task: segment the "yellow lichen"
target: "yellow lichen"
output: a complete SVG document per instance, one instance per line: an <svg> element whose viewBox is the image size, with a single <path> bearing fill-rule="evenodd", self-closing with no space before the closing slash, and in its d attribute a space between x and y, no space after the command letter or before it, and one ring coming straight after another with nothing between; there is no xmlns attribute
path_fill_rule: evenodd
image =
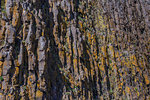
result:
<svg viewBox="0 0 150 100"><path fill-rule="evenodd" d="M114 50L113 46L109 46L109 48L111 52L112 57L115 57Z"/></svg>
<svg viewBox="0 0 150 100"><path fill-rule="evenodd" d="M119 56L119 51L118 53L117 51L115 56L118 58Z"/></svg>
<svg viewBox="0 0 150 100"><path fill-rule="evenodd" d="M42 92L39 90L37 90L36 93L36 97L39 98L43 96L43 92Z"/></svg>
<svg viewBox="0 0 150 100"><path fill-rule="evenodd" d="M140 93L138 91L137 94L138 98L140 95Z"/></svg>
<svg viewBox="0 0 150 100"><path fill-rule="evenodd" d="M147 75L144 75L145 81L145 82L147 85L150 84L150 82Z"/></svg>
<svg viewBox="0 0 150 100"><path fill-rule="evenodd" d="M137 66L137 60L135 55L132 55L130 59L132 59L132 64L136 66Z"/></svg>
<svg viewBox="0 0 150 100"><path fill-rule="evenodd" d="M88 77L88 71L86 67L84 67L85 76Z"/></svg>
<svg viewBox="0 0 150 100"><path fill-rule="evenodd" d="M44 36L44 32L42 32L42 36Z"/></svg>
<svg viewBox="0 0 150 100"><path fill-rule="evenodd" d="M16 69L15 74L19 74L19 68L17 66Z"/></svg>
<svg viewBox="0 0 150 100"><path fill-rule="evenodd" d="M100 70L104 72L105 70L104 66L102 64L100 67Z"/></svg>
<svg viewBox="0 0 150 100"><path fill-rule="evenodd" d="M130 89L127 85L126 87L126 92L129 93L130 93Z"/></svg>
<svg viewBox="0 0 150 100"><path fill-rule="evenodd" d="M18 9L17 6L15 6L13 12L13 16L12 25L15 27L20 24L19 20L20 22L20 18L19 11L16 9Z"/></svg>
<svg viewBox="0 0 150 100"><path fill-rule="evenodd" d="M82 28L83 27L82 22L79 22L80 27Z"/></svg>
<svg viewBox="0 0 150 100"><path fill-rule="evenodd" d="M101 59L101 65L105 65L105 60L103 56Z"/></svg>
<svg viewBox="0 0 150 100"><path fill-rule="evenodd" d="M20 65L18 61L19 60L15 60L15 63L16 67L19 67Z"/></svg>
<svg viewBox="0 0 150 100"><path fill-rule="evenodd" d="M101 49L104 56L106 57L107 52L106 51L106 46L102 46Z"/></svg>
<svg viewBox="0 0 150 100"><path fill-rule="evenodd" d="M2 66L3 62L1 60L0 62L0 66Z"/></svg>

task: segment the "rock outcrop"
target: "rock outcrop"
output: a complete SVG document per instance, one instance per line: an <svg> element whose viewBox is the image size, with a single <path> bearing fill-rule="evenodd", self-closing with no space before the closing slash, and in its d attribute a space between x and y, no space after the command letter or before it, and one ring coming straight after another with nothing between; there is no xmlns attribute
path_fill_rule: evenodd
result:
<svg viewBox="0 0 150 100"><path fill-rule="evenodd" d="M149 10L150 0L6 0L2 0L3 4L1 8L0 43L0 100L111 100L109 99L118 100L150 100L150 30L150 23Z"/></svg>

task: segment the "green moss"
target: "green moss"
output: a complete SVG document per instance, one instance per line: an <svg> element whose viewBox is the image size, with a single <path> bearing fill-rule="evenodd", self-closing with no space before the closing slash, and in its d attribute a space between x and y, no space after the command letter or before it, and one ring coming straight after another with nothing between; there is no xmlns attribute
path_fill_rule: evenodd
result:
<svg viewBox="0 0 150 100"><path fill-rule="evenodd" d="M3 81L4 80L2 76L0 76L0 81Z"/></svg>
<svg viewBox="0 0 150 100"><path fill-rule="evenodd" d="M26 90L26 86L24 86L23 89Z"/></svg>
<svg viewBox="0 0 150 100"><path fill-rule="evenodd" d="M138 91L137 87L134 88L136 92Z"/></svg>
<svg viewBox="0 0 150 100"><path fill-rule="evenodd" d="M1 12L5 14L6 13L5 6L5 0L1 0Z"/></svg>
<svg viewBox="0 0 150 100"><path fill-rule="evenodd" d="M112 94L113 92L112 88L111 90L110 88L109 93Z"/></svg>
<svg viewBox="0 0 150 100"><path fill-rule="evenodd" d="M4 44L4 40L0 40L0 46L3 46Z"/></svg>
<svg viewBox="0 0 150 100"><path fill-rule="evenodd" d="M1 8L4 8L5 6L5 0L1 0Z"/></svg>
<svg viewBox="0 0 150 100"><path fill-rule="evenodd" d="M25 44L25 40L22 40L22 43Z"/></svg>

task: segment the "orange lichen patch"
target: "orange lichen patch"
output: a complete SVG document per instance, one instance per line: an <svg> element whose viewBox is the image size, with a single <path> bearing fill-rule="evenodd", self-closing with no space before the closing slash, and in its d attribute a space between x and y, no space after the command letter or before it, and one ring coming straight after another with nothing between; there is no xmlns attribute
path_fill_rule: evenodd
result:
<svg viewBox="0 0 150 100"><path fill-rule="evenodd" d="M78 8L81 13L83 13L83 10L80 8Z"/></svg>
<svg viewBox="0 0 150 100"><path fill-rule="evenodd" d="M69 79L73 81L74 80L71 74L69 72L68 75Z"/></svg>
<svg viewBox="0 0 150 100"><path fill-rule="evenodd" d="M118 58L119 57L119 53L118 50L115 54L115 57Z"/></svg>
<svg viewBox="0 0 150 100"><path fill-rule="evenodd" d="M109 46L109 48L111 52L112 57L115 57L115 55L113 46Z"/></svg>
<svg viewBox="0 0 150 100"><path fill-rule="evenodd" d="M132 75L136 75L135 69L133 67L132 70Z"/></svg>
<svg viewBox="0 0 150 100"><path fill-rule="evenodd" d="M79 24L82 29L83 25L81 21L80 20Z"/></svg>
<svg viewBox="0 0 150 100"><path fill-rule="evenodd" d="M18 74L19 74L19 68L17 66L16 69L15 73Z"/></svg>
<svg viewBox="0 0 150 100"><path fill-rule="evenodd" d="M58 48L62 48L64 51L64 49L60 43L56 44L58 45ZM57 42L58 42L58 41L57 40Z"/></svg>
<svg viewBox="0 0 150 100"><path fill-rule="evenodd" d="M32 85L33 76L29 76L28 79L28 84L31 85Z"/></svg>
<svg viewBox="0 0 150 100"><path fill-rule="evenodd" d="M12 62L10 61L4 61L3 66L7 66L9 65L7 64L12 65Z"/></svg>
<svg viewBox="0 0 150 100"><path fill-rule="evenodd" d="M64 56L65 52L64 54L64 51L59 51L59 56Z"/></svg>
<svg viewBox="0 0 150 100"><path fill-rule="evenodd" d="M3 62L1 60L0 62L0 66L2 66Z"/></svg>
<svg viewBox="0 0 150 100"><path fill-rule="evenodd" d="M44 36L44 32L42 32L42 36Z"/></svg>
<svg viewBox="0 0 150 100"><path fill-rule="evenodd" d="M92 69L91 69L91 74L92 78L94 74L94 70Z"/></svg>
<svg viewBox="0 0 150 100"><path fill-rule="evenodd" d="M117 70L117 66L116 63L115 63L112 69Z"/></svg>
<svg viewBox="0 0 150 100"><path fill-rule="evenodd" d="M137 94L138 98L140 95L140 93L138 91Z"/></svg>
<svg viewBox="0 0 150 100"><path fill-rule="evenodd" d="M75 59L77 58L73 59L73 62L76 66L77 64L77 59Z"/></svg>
<svg viewBox="0 0 150 100"><path fill-rule="evenodd" d="M107 53L106 50L106 46L102 46L101 49L104 56L106 57Z"/></svg>
<svg viewBox="0 0 150 100"><path fill-rule="evenodd" d="M27 36L28 32L27 29L28 31L28 27L27 26L23 26L23 40L25 40Z"/></svg>
<svg viewBox="0 0 150 100"><path fill-rule="evenodd" d="M70 43L69 37L68 35L66 39L67 43Z"/></svg>
<svg viewBox="0 0 150 100"><path fill-rule="evenodd" d="M73 89L75 82L73 80L69 79L70 84L71 82L71 86Z"/></svg>
<svg viewBox="0 0 150 100"><path fill-rule="evenodd" d="M5 27L6 23L4 20L3 20L1 20L1 25L4 25Z"/></svg>
<svg viewBox="0 0 150 100"><path fill-rule="evenodd" d="M127 75L127 71L125 71L125 75Z"/></svg>
<svg viewBox="0 0 150 100"><path fill-rule="evenodd" d="M2 68L0 68L0 77L2 74Z"/></svg>
<svg viewBox="0 0 150 100"><path fill-rule="evenodd" d="M77 66L77 59L75 59L77 58L73 59L74 67L75 73L77 73L77 69L78 71Z"/></svg>
<svg viewBox="0 0 150 100"><path fill-rule="evenodd" d="M70 54L71 50L71 45L70 44L68 46L69 50L68 50Z"/></svg>
<svg viewBox="0 0 150 100"><path fill-rule="evenodd" d="M105 70L104 66L102 64L100 67L100 70L104 72Z"/></svg>
<svg viewBox="0 0 150 100"><path fill-rule="evenodd" d="M20 14L18 9L17 11L18 7L16 6L15 5L13 12L13 16L12 25L15 27L21 23L19 23L20 19Z"/></svg>
<svg viewBox="0 0 150 100"><path fill-rule="evenodd" d="M144 63L143 59L140 59L139 61L140 67L144 68L145 66L144 67Z"/></svg>
<svg viewBox="0 0 150 100"><path fill-rule="evenodd" d="M103 82L104 82L108 81L106 79L106 77L104 77Z"/></svg>
<svg viewBox="0 0 150 100"><path fill-rule="evenodd" d="M75 49L74 47L73 49L73 55L75 55ZM73 43L73 48L74 46L74 45Z"/></svg>
<svg viewBox="0 0 150 100"><path fill-rule="evenodd" d="M130 89L127 85L126 88L127 89L125 89L127 93L130 93Z"/></svg>
<svg viewBox="0 0 150 100"><path fill-rule="evenodd" d="M92 35L92 38L93 42L92 42L94 46L96 42L96 35L94 35L96 34Z"/></svg>
<svg viewBox="0 0 150 100"><path fill-rule="evenodd" d="M136 67L136 71L139 72L141 71L139 67Z"/></svg>
<svg viewBox="0 0 150 100"><path fill-rule="evenodd" d="M150 84L150 81L147 75L144 75L146 85Z"/></svg>
<svg viewBox="0 0 150 100"><path fill-rule="evenodd" d="M71 55L67 55L67 63L69 64L71 60Z"/></svg>
<svg viewBox="0 0 150 100"><path fill-rule="evenodd" d="M98 58L98 57L96 53L95 54L95 59L97 62Z"/></svg>
<svg viewBox="0 0 150 100"><path fill-rule="evenodd" d="M92 34L88 33L88 41L91 45L92 44L91 35Z"/></svg>
<svg viewBox="0 0 150 100"><path fill-rule="evenodd" d="M97 53L97 49L94 49L97 47L93 47L93 50L92 55L93 55L95 60L99 59L98 58ZM93 45L94 45L94 44L93 43Z"/></svg>
<svg viewBox="0 0 150 100"><path fill-rule="evenodd" d="M137 82L137 78L136 77L134 81Z"/></svg>
<svg viewBox="0 0 150 100"><path fill-rule="evenodd" d="M38 89L40 87L40 83L38 81L37 85Z"/></svg>
<svg viewBox="0 0 150 100"><path fill-rule="evenodd" d="M137 64L137 60L135 55L133 55L130 57L130 61L131 60L133 65L138 66Z"/></svg>
<svg viewBox="0 0 150 100"><path fill-rule="evenodd" d="M67 21L67 17L63 18L66 20L64 21Z"/></svg>
<svg viewBox="0 0 150 100"><path fill-rule="evenodd" d="M110 63L110 66L114 66L114 63Z"/></svg>
<svg viewBox="0 0 150 100"><path fill-rule="evenodd" d="M4 37L3 34L3 30L0 30L0 39L1 41ZM0 43L0 45L1 45L1 44Z"/></svg>
<svg viewBox="0 0 150 100"><path fill-rule="evenodd" d="M16 67L19 67L20 65L18 61L19 60L15 60L15 63Z"/></svg>
<svg viewBox="0 0 150 100"><path fill-rule="evenodd" d="M32 14L31 13L27 13L27 20L31 20L32 18Z"/></svg>
<svg viewBox="0 0 150 100"><path fill-rule="evenodd" d="M132 68L131 63L132 62L128 61L124 60L124 64L129 68Z"/></svg>
<svg viewBox="0 0 150 100"><path fill-rule="evenodd" d="M37 90L36 93L36 97L39 98L43 96L43 92L42 92L39 90Z"/></svg>
<svg viewBox="0 0 150 100"><path fill-rule="evenodd" d="M120 83L121 87L123 86L123 82Z"/></svg>
<svg viewBox="0 0 150 100"><path fill-rule="evenodd" d="M8 97L12 97L14 95L8 94Z"/></svg>
<svg viewBox="0 0 150 100"><path fill-rule="evenodd" d="M101 59L101 65L105 65L105 60L103 56Z"/></svg>
<svg viewBox="0 0 150 100"><path fill-rule="evenodd" d="M88 70L85 66L84 69L85 75L88 79Z"/></svg>
<svg viewBox="0 0 150 100"><path fill-rule="evenodd" d="M125 95L125 91L123 89L123 95Z"/></svg>

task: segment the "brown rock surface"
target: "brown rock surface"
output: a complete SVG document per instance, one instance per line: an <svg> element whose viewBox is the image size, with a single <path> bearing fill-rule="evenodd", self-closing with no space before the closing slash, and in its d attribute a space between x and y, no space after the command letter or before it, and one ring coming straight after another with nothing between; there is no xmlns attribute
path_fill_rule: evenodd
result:
<svg viewBox="0 0 150 100"><path fill-rule="evenodd" d="M1 0L3 5L1 6L0 29L0 100L111 100L150 100L150 21L149 13L150 0Z"/></svg>

